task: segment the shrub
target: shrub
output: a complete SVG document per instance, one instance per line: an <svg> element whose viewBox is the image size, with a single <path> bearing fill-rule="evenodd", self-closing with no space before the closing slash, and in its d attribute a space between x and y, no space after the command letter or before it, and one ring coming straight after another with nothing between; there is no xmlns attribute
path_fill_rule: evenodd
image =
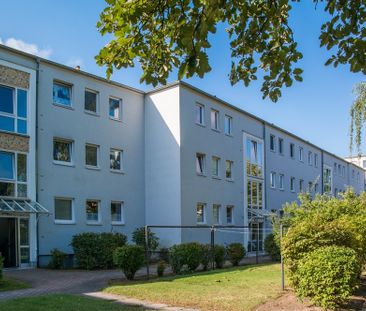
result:
<svg viewBox="0 0 366 311"><path fill-rule="evenodd" d="M238 266L240 262L244 257L246 252L244 246L240 243L231 243L227 248L227 255L229 260L232 264L234 266Z"/></svg>
<svg viewBox="0 0 366 311"><path fill-rule="evenodd" d="M201 244L202 252L201 263L203 267L204 272L205 271L208 269L210 262L212 262L212 252L211 245L209 244L203 244L202 246Z"/></svg>
<svg viewBox="0 0 366 311"><path fill-rule="evenodd" d="M0 280L2 280L3 276L3 272L4 258L3 259L1 252L0 254Z"/></svg>
<svg viewBox="0 0 366 311"><path fill-rule="evenodd" d="M114 262L119 269L121 269L128 280L133 280L136 273L143 265L145 261L144 253L144 249L140 246L136 245L124 245L126 246L118 247L114 252Z"/></svg>
<svg viewBox="0 0 366 311"><path fill-rule="evenodd" d="M331 246L322 247L310 253L300 260L297 271L299 281L295 289L299 297L308 297L316 304L324 308L334 308L341 303L345 302L356 288L357 282L361 267L355 251L347 247Z"/></svg>
<svg viewBox="0 0 366 311"><path fill-rule="evenodd" d="M65 264L65 260L67 256L67 254L55 248L56 249L51 250L51 259L48 265L49 268L52 269L60 269L64 268Z"/></svg>
<svg viewBox="0 0 366 311"><path fill-rule="evenodd" d="M221 245L215 245L214 248L214 257L216 268L222 268L225 262L225 258L226 252L225 247Z"/></svg>
<svg viewBox="0 0 366 311"><path fill-rule="evenodd" d="M280 261L281 257L280 252L279 242L276 238L274 234L271 233L265 238L264 245L265 252L270 256L273 261Z"/></svg>
<svg viewBox="0 0 366 311"><path fill-rule="evenodd" d="M132 234L132 240L135 244L140 246L144 248L145 249L146 248L145 233L145 227L141 227L136 229L135 230ZM156 233L151 232L150 228L148 228L148 247L150 251L153 251L157 249L159 245L159 238L154 234Z"/></svg>
<svg viewBox="0 0 366 311"><path fill-rule="evenodd" d="M161 261L169 262L169 249L167 248L161 248L159 252L159 257Z"/></svg>
<svg viewBox="0 0 366 311"><path fill-rule="evenodd" d="M71 244L73 248L76 261L79 268L90 270L99 268L103 269L112 268L114 267L113 258L113 252L118 247L124 246L127 242L127 238L125 235L118 233L90 233L83 233L73 236Z"/></svg>
<svg viewBox="0 0 366 311"><path fill-rule="evenodd" d="M165 274L164 273L166 266L166 262L161 260L161 261L158 262L157 269L157 274L160 278L161 277Z"/></svg>
<svg viewBox="0 0 366 311"><path fill-rule="evenodd" d="M170 249L170 254L169 259L173 272L177 274L181 273L181 268L182 270L183 265L187 265L187 269L191 272L196 270L199 265L200 265L202 256L202 249L200 243L191 242L193 243L186 243L172 246Z"/></svg>

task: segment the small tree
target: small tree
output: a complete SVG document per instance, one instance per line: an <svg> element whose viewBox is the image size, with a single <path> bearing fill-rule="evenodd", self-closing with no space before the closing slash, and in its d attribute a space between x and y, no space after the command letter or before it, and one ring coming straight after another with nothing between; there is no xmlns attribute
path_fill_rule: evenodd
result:
<svg viewBox="0 0 366 311"><path fill-rule="evenodd" d="M244 246L240 243L231 243L227 248L227 255L229 260L232 264L234 266L238 266L240 262L244 257L246 252Z"/></svg>
<svg viewBox="0 0 366 311"><path fill-rule="evenodd" d="M126 245L116 249L114 252L114 261L118 268L121 269L128 280L133 280L136 273L143 265L145 261L144 254L144 250L141 246L135 245Z"/></svg>
<svg viewBox="0 0 366 311"><path fill-rule="evenodd" d="M135 244L140 246L144 248L146 251L146 243L145 236L146 238L145 231L145 227L136 228L132 235L132 240ZM157 249L159 245L159 238L155 235L156 234L149 229L151 228L148 228L148 247L150 251L153 251Z"/></svg>
<svg viewBox="0 0 366 311"><path fill-rule="evenodd" d="M264 243L264 248L266 253L270 256L273 261L280 261L281 257L280 253L280 249L279 242L275 235L271 233L266 236Z"/></svg>

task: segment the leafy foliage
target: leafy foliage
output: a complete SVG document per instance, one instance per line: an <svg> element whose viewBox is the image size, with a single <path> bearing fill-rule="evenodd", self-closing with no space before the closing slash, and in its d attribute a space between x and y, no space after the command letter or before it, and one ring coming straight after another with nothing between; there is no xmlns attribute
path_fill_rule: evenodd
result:
<svg viewBox="0 0 366 311"><path fill-rule="evenodd" d="M2 280L3 276L4 259L2 256L1 252L0 255L0 280Z"/></svg>
<svg viewBox="0 0 366 311"><path fill-rule="evenodd" d="M214 248L214 257L216 268L223 268L223 266L225 262L226 250L224 246L220 245L215 245Z"/></svg>
<svg viewBox="0 0 366 311"><path fill-rule="evenodd" d="M76 261L79 268L90 270L100 268L102 269L113 268L113 252L117 247L124 246L127 242L127 238L125 235L118 233L96 233L89 232L83 233L73 236L71 244L73 248Z"/></svg>
<svg viewBox="0 0 366 311"><path fill-rule="evenodd" d="M140 246L136 245L126 245L121 247L116 248L113 254L114 262L118 268L122 270L128 280L133 280L136 273L143 265L145 261L144 253L144 249Z"/></svg>
<svg viewBox="0 0 366 311"><path fill-rule="evenodd" d="M212 249L210 244L203 244L202 246L201 244L202 250L202 258L201 263L203 267L204 272L205 271L208 269L210 262L212 262L213 257L212 254Z"/></svg>
<svg viewBox="0 0 366 311"><path fill-rule="evenodd" d="M166 266L166 262L161 260L161 261L158 262L157 269L157 274L160 278L161 277L165 274L164 273Z"/></svg>
<svg viewBox="0 0 366 311"><path fill-rule="evenodd" d="M145 250L146 245L145 236L145 227L136 228L132 235L132 241L137 245L142 246ZM148 246L150 251L156 250L158 248L159 244L159 239L148 227Z"/></svg>
<svg viewBox="0 0 366 311"><path fill-rule="evenodd" d="M264 246L265 252L269 255L273 261L280 261L281 257L280 252L280 248L279 241L273 233L267 235L264 241Z"/></svg>
<svg viewBox="0 0 366 311"><path fill-rule="evenodd" d="M296 287L296 292L298 296L302 298L307 297L311 299L313 303L325 308L334 308L338 305L347 301L357 286L358 277L360 274L360 264L356 252L350 248L337 246L329 246L325 247L321 247L308 254L300 260L297 271L299 282Z"/></svg>
<svg viewBox="0 0 366 311"><path fill-rule="evenodd" d="M362 139L362 128L366 121L366 82L361 82L355 86L354 91L356 98L350 110L351 120L350 135L351 133L350 146L350 151L353 152L353 146L355 143L358 153L361 154L361 150L360 150Z"/></svg>
<svg viewBox="0 0 366 311"><path fill-rule="evenodd" d="M231 243L227 248L226 250L229 261L231 262L233 266L238 266L240 262L244 257L246 253L244 246L240 243Z"/></svg>
<svg viewBox="0 0 366 311"><path fill-rule="evenodd" d="M188 270L192 272L196 270L200 264L202 259L202 248L200 244L195 242L190 243L186 243L177 245L173 245L170 249L170 262L173 272L177 274L181 273L183 266L186 265Z"/></svg>
<svg viewBox="0 0 366 311"><path fill-rule="evenodd" d="M67 256L67 254L55 248L56 249L51 250L51 259L48 265L49 268L52 269L60 269L64 268L65 264L65 260Z"/></svg>
<svg viewBox="0 0 366 311"><path fill-rule="evenodd" d="M294 66L302 57L293 36L293 32L288 22L293 3L300 2L295 0L267 1L212 0L208 1L186 0L179 1L167 0L142 0L138 1L120 0L106 0L107 5L100 15L100 20L97 25L99 32L103 35L111 34L113 38L106 46L102 48L96 58L98 65L106 65L106 73L109 78L114 69L133 67L137 59L143 70L141 81L155 86L159 83L166 84L168 76L174 69L178 69L178 79L189 78L195 75L202 77L211 70L207 52L211 46L210 39L220 25L224 25L229 38L232 61L230 75L231 84L241 81L247 86L259 76L263 76L262 92L264 98L268 97L273 101L277 101L281 95L281 87L291 87L294 80L302 82L302 69ZM325 65L349 64L351 71L366 73L365 56L365 33L364 24L366 13L364 0L345 1L341 0L327 0L324 9L332 18L321 27L320 45L337 52L329 58ZM318 0L312 0L318 4Z"/></svg>

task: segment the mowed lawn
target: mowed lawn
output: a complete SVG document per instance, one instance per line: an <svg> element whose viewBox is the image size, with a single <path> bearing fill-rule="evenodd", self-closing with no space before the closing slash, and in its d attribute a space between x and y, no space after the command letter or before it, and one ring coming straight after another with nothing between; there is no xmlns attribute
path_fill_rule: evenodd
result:
<svg viewBox="0 0 366 311"><path fill-rule="evenodd" d="M30 287L26 284L20 281L14 279L6 278L8 277L3 277L0 281L0 292L4 291L8 291L22 289L28 288Z"/></svg>
<svg viewBox="0 0 366 311"><path fill-rule="evenodd" d="M47 295L45 296L27 298L20 298L2 302L0 302L0 310L9 311L147 311L147 309L136 307L131 307L125 306L108 301L73 295Z"/></svg>
<svg viewBox="0 0 366 311"><path fill-rule="evenodd" d="M178 306L201 309L202 310L224 310L239 311L250 310L272 298L278 297L281 293L281 276L279 264L265 264L267 265L246 266L213 271L177 277L168 277L148 282L125 282L121 284L108 287L104 291L110 293L117 294L157 303L164 303L173 306Z"/></svg>

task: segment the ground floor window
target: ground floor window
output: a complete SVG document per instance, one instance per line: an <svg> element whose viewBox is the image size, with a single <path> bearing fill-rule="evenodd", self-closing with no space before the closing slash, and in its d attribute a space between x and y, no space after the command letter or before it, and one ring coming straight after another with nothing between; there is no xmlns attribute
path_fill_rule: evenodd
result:
<svg viewBox="0 0 366 311"><path fill-rule="evenodd" d="M227 206L226 209L226 218L227 224L233 224L233 211L234 207L232 206Z"/></svg>
<svg viewBox="0 0 366 311"><path fill-rule="evenodd" d="M197 222L199 224L205 223L205 204L201 203L198 203L196 208L196 212Z"/></svg>
<svg viewBox="0 0 366 311"><path fill-rule="evenodd" d="M73 223L74 221L73 204L73 200L70 198L55 198L54 204L55 208L55 214L54 212L55 222L58 223Z"/></svg>
<svg viewBox="0 0 366 311"><path fill-rule="evenodd" d="M220 218L220 212L221 206L218 204L213 204L213 224L220 224L221 219Z"/></svg>
<svg viewBox="0 0 366 311"><path fill-rule="evenodd" d="M123 210L123 202L119 202L115 201L113 202L111 202L111 216L112 224L122 224L124 223Z"/></svg>
<svg viewBox="0 0 366 311"><path fill-rule="evenodd" d="M95 200L87 200L86 203L86 214L87 222L90 223L98 223L101 221L100 212L100 206L99 201Z"/></svg>

